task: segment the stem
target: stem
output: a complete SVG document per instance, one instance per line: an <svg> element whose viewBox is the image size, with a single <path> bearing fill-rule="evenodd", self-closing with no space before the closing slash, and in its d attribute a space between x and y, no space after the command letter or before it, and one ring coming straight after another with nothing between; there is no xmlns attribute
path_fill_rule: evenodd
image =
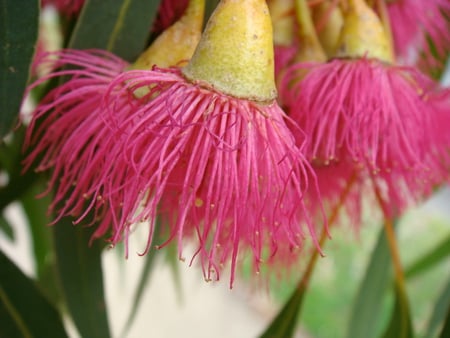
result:
<svg viewBox="0 0 450 338"><path fill-rule="evenodd" d="M329 238L328 234L328 230L331 226L336 220L340 210L343 206L346 199L353 185L356 181L357 175L357 171L355 170L349 179L345 188L342 192L336 205L333 209L328 220L328 228L326 227L323 228L319 239L319 247L322 247L325 243L326 239ZM303 275L297 286L298 290L303 287L306 288L308 285L313 271L316 263L319 256L319 251L315 249L309 261L304 274Z"/></svg>

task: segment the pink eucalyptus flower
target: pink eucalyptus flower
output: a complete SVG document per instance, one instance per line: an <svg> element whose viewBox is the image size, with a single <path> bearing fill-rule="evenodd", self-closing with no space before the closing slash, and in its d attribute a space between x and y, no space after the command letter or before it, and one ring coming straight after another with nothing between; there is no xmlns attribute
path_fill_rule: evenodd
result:
<svg viewBox="0 0 450 338"><path fill-rule="evenodd" d="M410 65L414 65L418 64L425 70L432 68L442 68L447 58L450 47L450 2L447 0L396 0L388 3L388 11L391 23L396 51L401 62ZM434 44L434 52L431 48L428 39Z"/></svg>
<svg viewBox="0 0 450 338"><path fill-rule="evenodd" d="M28 88L28 92L50 80L62 80L67 78L66 82L52 90L47 94L32 113L32 118L27 130L25 148L32 148L25 162L25 169L29 168L34 162L38 162L37 171L52 170L47 193L53 190L55 194L50 209L57 212L57 220L66 215L80 215L85 209L86 199L93 193L95 185L95 177L105 173L100 171L104 161L102 151L107 152L109 147L113 145L114 138L103 121L98 110L102 95L113 78L121 72L127 66L126 62L108 52L97 50L78 51L74 50L64 50L56 53L44 54L38 64L50 64L55 70L34 83ZM100 199L91 203L102 203Z"/></svg>
<svg viewBox="0 0 450 338"><path fill-rule="evenodd" d="M381 186L393 213L401 210L410 201L429 193L433 187L447 179L449 164L448 148L450 144L439 135L441 124L449 125L449 113L448 98L435 92L436 86L431 80L413 68L390 66L374 59L363 58L359 59L336 59L323 64L315 63L293 65L287 72L280 91L283 101L288 107L290 117L296 121L309 137L307 152L310 159L323 165L332 162L353 163L353 167L361 167L366 169L368 175Z"/></svg>
<svg viewBox="0 0 450 338"><path fill-rule="evenodd" d="M300 247L306 231L317 244L314 228L302 201L305 190L315 188L315 176L286 125L284 113L276 103L260 104L220 93L207 86L188 82L177 69L155 69L151 71L132 71L123 73L114 80L104 102L110 113L105 119L110 121L110 126L122 131L126 136L117 141L116 149L108 155L115 167L108 177L104 176L102 188L108 198L109 208L118 211L113 226L112 244L128 236L132 224L147 220L150 224L147 251L152 240L155 219L158 214L170 222L171 232L169 240L177 237L181 259L185 237L197 237L198 249L195 255L200 257L206 280L218 278L222 265L231 258L231 285L239 253L250 249L257 272L262 260L273 261L278 253L284 258L288 252L292 257L294 250ZM149 93L139 99L134 96L143 90ZM300 218L306 219L307 230L303 229Z"/></svg>

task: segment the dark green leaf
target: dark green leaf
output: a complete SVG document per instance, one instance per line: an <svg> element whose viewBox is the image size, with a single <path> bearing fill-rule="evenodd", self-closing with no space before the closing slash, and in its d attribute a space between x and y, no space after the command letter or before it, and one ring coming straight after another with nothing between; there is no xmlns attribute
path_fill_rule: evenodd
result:
<svg viewBox="0 0 450 338"><path fill-rule="evenodd" d="M138 310L146 288L148 284L151 274L153 265L155 261L155 256L158 251L152 249L145 257L145 263L140 276L139 283L135 291L133 301L132 308L129 314L124 328L122 332L121 337L125 337L129 330L131 328ZM160 228L159 224L157 223L152 243L158 242L159 238Z"/></svg>
<svg viewBox="0 0 450 338"><path fill-rule="evenodd" d="M85 5L81 13L69 44L70 48L84 49L95 48L105 49L112 52L130 62L135 60L144 49L159 5L159 0L148 1L138 0L88 0Z"/></svg>
<svg viewBox="0 0 450 338"><path fill-rule="evenodd" d="M57 281L55 256L53 247L50 223L51 221L47 211L51 198L49 195L37 199L36 196L44 191L46 186L45 182L41 180L37 180L23 195L21 199L23 209L27 217L29 229L31 236L32 246L37 275L37 281L45 295L55 303L60 301L60 290Z"/></svg>
<svg viewBox="0 0 450 338"><path fill-rule="evenodd" d="M37 175L31 170L22 175L21 173L22 167L22 152L21 152L25 130L25 127L21 127L12 134L12 139L8 142L0 143L0 169L5 171L8 175L8 182L6 186L0 188L0 212L12 202L20 198L33 184L37 177Z"/></svg>
<svg viewBox="0 0 450 338"><path fill-rule="evenodd" d="M439 338L446 338L450 337L450 303L449 303L448 307L445 321L443 327L439 336Z"/></svg>
<svg viewBox="0 0 450 338"><path fill-rule="evenodd" d="M0 229L6 236L8 238L12 241L14 241L14 232L13 228L3 215L0 214Z"/></svg>
<svg viewBox="0 0 450 338"><path fill-rule="evenodd" d="M48 337L50 332L55 337L67 337L60 316L56 310L39 291L35 284L14 265L6 255L0 251L0 313L7 313L6 317L13 321L10 323L3 323L3 317L1 315L0 336L5 337Z"/></svg>
<svg viewBox="0 0 450 338"><path fill-rule="evenodd" d="M65 218L53 227L54 239L58 272L64 295L67 301L68 308L77 327L82 337L99 338L106 338L110 336L105 302L104 299L103 278L101 262L101 254L102 248L99 241L94 241L90 247L88 245L92 232L92 228L85 228L81 226L74 226L68 218Z"/></svg>
<svg viewBox="0 0 450 338"><path fill-rule="evenodd" d="M391 317L390 322L383 336L385 338L413 338L414 336L411 320L411 316L410 312L409 303L406 292L400 284L396 282L395 285L395 304L392 313Z"/></svg>
<svg viewBox="0 0 450 338"><path fill-rule="evenodd" d="M450 303L450 278L448 278L447 283L437 298L435 304L431 317L428 324L425 337L435 337L437 329L444 320Z"/></svg>
<svg viewBox="0 0 450 338"><path fill-rule="evenodd" d="M49 224L52 221L48 215L47 210L51 200L50 196L46 196L41 198L35 198L38 194L45 190L45 183L41 181L37 181L36 184L32 185L29 190L25 193L21 199L22 205L28 220L32 240L34 256L36 265L38 278L42 273L51 258L52 252L51 236Z"/></svg>
<svg viewBox="0 0 450 338"><path fill-rule="evenodd" d="M288 301L284 306L270 325L266 330L259 338L286 338L293 337L294 332L297 322L304 296L305 295L306 287L302 286L296 288Z"/></svg>
<svg viewBox="0 0 450 338"><path fill-rule="evenodd" d="M359 289L351 314L347 335L348 338L360 337L371 338L377 335L376 329L379 322L384 297L387 289L392 279L390 255L386 237L383 229L381 229L376 247L373 252L364 277Z"/></svg>
<svg viewBox="0 0 450 338"><path fill-rule="evenodd" d="M420 273L438 263L444 259L447 259L450 255L450 235L439 243L431 250L425 255L420 258L410 266L410 267L406 269L405 274L407 278L411 278L420 274Z"/></svg>
<svg viewBox="0 0 450 338"><path fill-rule="evenodd" d="M0 75L0 141L11 128L18 115L23 95L29 75L29 69L34 52L34 48L37 38L38 31L39 1L33 1L0 0Z"/></svg>

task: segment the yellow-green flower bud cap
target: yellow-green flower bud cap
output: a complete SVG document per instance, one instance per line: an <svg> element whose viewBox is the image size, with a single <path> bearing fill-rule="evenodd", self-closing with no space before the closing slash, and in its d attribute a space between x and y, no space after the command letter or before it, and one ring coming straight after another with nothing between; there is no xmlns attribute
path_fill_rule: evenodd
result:
<svg viewBox="0 0 450 338"><path fill-rule="evenodd" d="M155 65L163 68L167 67L178 66L183 62L188 62L194 52L196 47L200 41L205 7L205 0L190 0L189 4L181 18L175 23L163 32L151 45L145 52L143 52L134 64L130 66L130 69L150 69Z"/></svg>
<svg viewBox="0 0 450 338"><path fill-rule="evenodd" d="M204 32L191 60L181 72L192 82L204 82L216 90L235 97L256 101L272 101L277 95L274 78L274 58L271 20L265 0L221 0L208 22Z"/></svg>
<svg viewBox="0 0 450 338"><path fill-rule="evenodd" d="M390 42L381 21L372 9L366 4L364 0L350 0L347 10L344 14L344 24L342 28L335 57L353 57L357 58L366 56L370 58L375 58L390 63L393 61L393 54Z"/></svg>

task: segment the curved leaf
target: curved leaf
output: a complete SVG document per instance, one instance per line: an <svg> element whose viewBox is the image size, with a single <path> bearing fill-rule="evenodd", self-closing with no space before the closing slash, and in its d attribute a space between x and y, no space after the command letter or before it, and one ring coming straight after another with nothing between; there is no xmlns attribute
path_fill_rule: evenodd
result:
<svg viewBox="0 0 450 338"><path fill-rule="evenodd" d="M0 0L0 80L0 141L11 128L18 115L23 95L29 75L29 69L33 56L38 33L38 24L39 8L37 0L33 1Z"/></svg>
<svg viewBox="0 0 450 338"><path fill-rule="evenodd" d="M385 233L383 229L381 229L375 249L374 249L363 280L359 288L351 314L347 334L348 338L360 337L371 338L375 337L377 333L376 330L380 317L383 299L387 289L392 279L391 263L389 250Z"/></svg>
<svg viewBox="0 0 450 338"><path fill-rule="evenodd" d="M383 336L385 338L413 338L414 336L411 319L409 304L405 290L396 281L395 286L395 304L392 313L390 322Z"/></svg>
<svg viewBox="0 0 450 338"><path fill-rule="evenodd" d="M52 198L48 195L37 199L35 196L44 191L46 186L44 181L40 179L31 185L29 189L23 193L20 200L24 211L27 217L28 230L31 235L34 262L36 267L37 279L38 284L47 297L57 304L61 299L60 290L57 284L54 249L52 241L51 229L49 226L50 220L47 210Z"/></svg>
<svg viewBox="0 0 450 338"><path fill-rule="evenodd" d="M32 280L27 277L20 269L16 267L4 253L0 251L0 314L4 314L9 320L4 319L1 315L0 336L5 337L46 337L51 332L53 337L67 337L60 317L57 311L40 292Z"/></svg>
<svg viewBox="0 0 450 338"><path fill-rule="evenodd" d="M84 228L80 226L74 226L68 218L64 218L54 226L53 230L58 274L61 282L63 293L67 301L68 308L77 327L82 337L99 338L106 338L110 336L104 297L103 278L101 262L101 249L99 241L95 241L89 248L88 244L92 233L92 228Z"/></svg>
<svg viewBox="0 0 450 338"><path fill-rule="evenodd" d="M450 304L449 304L445 321L443 327L439 336L439 338L446 338L450 337Z"/></svg>
<svg viewBox="0 0 450 338"><path fill-rule="evenodd" d="M132 308L129 314L124 327L122 331L121 337L125 337L129 330L132 326L136 315L139 309L141 302L143 296L149 280L151 275L153 264L154 264L156 255L159 251L153 250L145 255L145 263L140 276L138 285L135 291L133 299ZM152 247L156 240L156 242L160 232L160 227L157 223L152 243Z"/></svg>
<svg viewBox="0 0 450 338"><path fill-rule="evenodd" d="M296 325L298 316L300 312L306 290L306 287L302 286L295 289L292 295L279 313L266 330L259 338L286 338L293 337L294 332Z"/></svg>
<svg viewBox="0 0 450 338"><path fill-rule="evenodd" d="M151 25L156 15L160 0L145 1L141 0L88 0L83 8L69 43L69 47L80 49L98 48L108 50L129 61L135 60L144 49L148 38L150 34Z"/></svg>
<svg viewBox="0 0 450 338"><path fill-rule="evenodd" d="M437 298L435 304L431 317L429 320L426 332L425 337L435 337L437 330L440 325L444 320L447 312L450 305L450 278L448 278L447 283Z"/></svg>
<svg viewBox="0 0 450 338"><path fill-rule="evenodd" d="M425 255L420 258L410 266L410 267L406 269L405 274L406 278L411 278L418 275L418 274L438 263L444 259L447 259L450 255L450 235L439 243L431 250Z"/></svg>

